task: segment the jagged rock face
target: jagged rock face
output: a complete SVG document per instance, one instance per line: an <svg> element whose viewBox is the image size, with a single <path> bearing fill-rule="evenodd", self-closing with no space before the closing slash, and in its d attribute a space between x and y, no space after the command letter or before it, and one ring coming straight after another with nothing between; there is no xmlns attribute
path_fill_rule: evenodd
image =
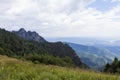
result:
<svg viewBox="0 0 120 80"><path fill-rule="evenodd" d="M28 32L24 29L22 28L18 31L13 31L14 33L23 38L28 40L40 42L46 42L46 40L38 34L39 33L28 31Z"/></svg>

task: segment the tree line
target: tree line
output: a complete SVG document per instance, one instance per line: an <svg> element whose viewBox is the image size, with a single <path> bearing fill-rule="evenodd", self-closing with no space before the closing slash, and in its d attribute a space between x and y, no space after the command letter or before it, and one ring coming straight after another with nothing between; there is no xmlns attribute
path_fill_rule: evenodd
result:
<svg viewBox="0 0 120 80"><path fill-rule="evenodd" d="M120 60L117 60L119 59L115 57L114 61L110 64L111 63L107 63L105 67L104 72L113 73L120 73Z"/></svg>

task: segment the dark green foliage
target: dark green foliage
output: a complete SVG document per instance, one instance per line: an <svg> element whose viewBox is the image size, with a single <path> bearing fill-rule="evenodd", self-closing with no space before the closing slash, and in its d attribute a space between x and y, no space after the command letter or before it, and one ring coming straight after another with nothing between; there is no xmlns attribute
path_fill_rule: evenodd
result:
<svg viewBox="0 0 120 80"><path fill-rule="evenodd" d="M40 63L49 64L61 66L66 67L64 66L69 67L74 67L75 66L74 63L69 57L61 58L50 55L46 54L42 55L34 54L35 55L30 54L30 55L25 56L25 59L30 60L35 63Z"/></svg>
<svg viewBox="0 0 120 80"><path fill-rule="evenodd" d="M116 73L120 73L120 60L119 62L118 58L115 58L112 64L107 63L104 70L105 72Z"/></svg>
<svg viewBox="0 0 120 80"><path fill-rule="evenodd" d="M62 58L68 57L73 61L76 66L81 67L86 67L86 65L82 63L80 59L76 54L72 48L67 45L60 42L53 43L45 42L41 42L29 41L22 38L11 32L9 32L3 29L0 29L0 54L2 55L6 55L12 57L21 57L21 58L27 55L32 54L32 55L34 54L38 54L36 55L40 56L44 54L46 54L58 57L64 59ZM66 59L64 62L67 61Z"/></svg>

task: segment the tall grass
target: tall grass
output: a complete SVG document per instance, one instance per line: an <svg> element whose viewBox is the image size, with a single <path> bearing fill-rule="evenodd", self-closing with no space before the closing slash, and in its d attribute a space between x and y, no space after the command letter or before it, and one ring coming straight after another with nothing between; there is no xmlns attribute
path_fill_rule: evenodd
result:
<svg viewBox="0 0 120 80"><path fill-rule="evenodd" d="M70 68L66 68L55 66L49 65L49 66L42 64L34 64L30 62L22 61L16 59L10 58L4 56L0 56L0 80L120 80L120 76L118 75L114 75L99 73L92 71L85 70L79 69Z"/></svg>

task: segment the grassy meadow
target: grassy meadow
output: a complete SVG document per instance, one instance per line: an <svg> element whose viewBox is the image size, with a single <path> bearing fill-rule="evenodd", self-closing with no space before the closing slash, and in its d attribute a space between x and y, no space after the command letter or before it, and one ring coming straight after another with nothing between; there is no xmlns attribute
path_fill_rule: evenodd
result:
<svg viewBox="0 0 120 80"><path fill-rule="evenodd" d="M101 73L96 72L92 71L79 69L75 68L76 69L72 68L65 68L56 66L40 64L34 64L30 62L26 61L19 60L12 58L11 58L4 56L0 56L0 80L120 80L120 76L118 75L113 75Z"/></svg>

